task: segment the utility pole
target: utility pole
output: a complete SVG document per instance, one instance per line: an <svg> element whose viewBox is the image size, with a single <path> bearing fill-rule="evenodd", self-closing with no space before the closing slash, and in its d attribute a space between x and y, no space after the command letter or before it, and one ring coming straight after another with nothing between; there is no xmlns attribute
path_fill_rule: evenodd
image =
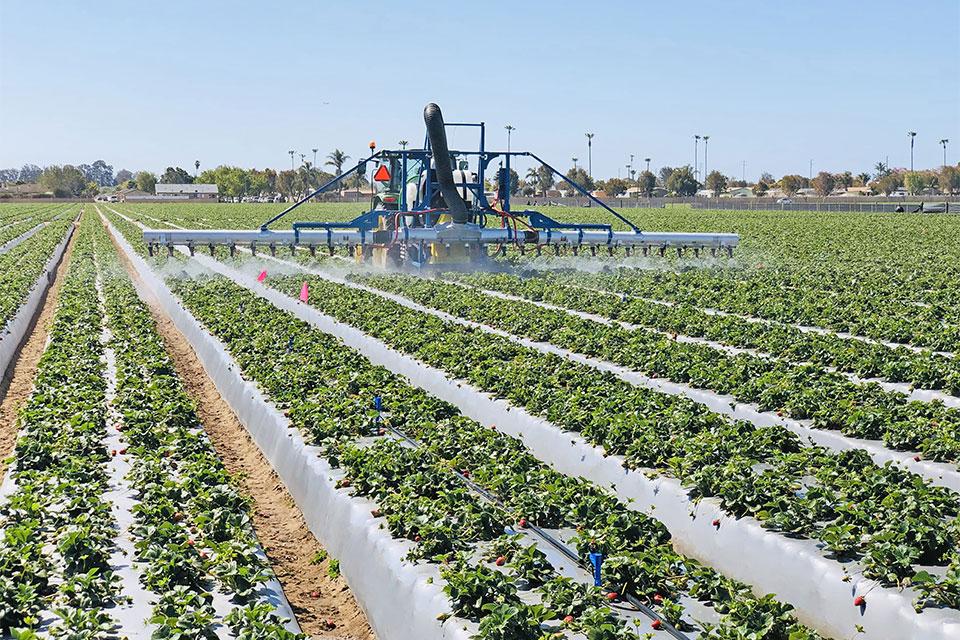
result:
<svg viewBox="0 0 960 640"><path fill-rule="evenodd" d="M945 138L940 140L939 142L943 148L943 167L947 167L947 145L950 140Z"/></svg>
<svg viewBox="0 0 960 640"><path fill-rule="evenodd" d="M312 148L313 156L313 167L316 168L316 155L318 151L318 148Z"/></svg>
<svg viewBox="0 0 960 640"><path fill-rule="evenodd" d="M745 179L745 160L742 160L742 174L741 181L746 182Z"/></svg>
<svg viewBox="0 0 960 640"><path fill-rule="evenodd" d="M708 176L708 145L709 135L703 135L702 138L704 142L704 184Z"/></svg>
<svg viewBox="0 0 960 640"><path fill-rule="evenodd" d="M645 158L646 167L646 171L649 172L650 170L650 164L651 158L647 157L648 158Z"/></svg>
<svg viewBox="0 0 960 640"><path fill-rule="evenodd" d="M291 158L291 170L294 170L294 155L295 151L293 150L289 150L288 152Z"/></svg>
<svg viewBox="0 0 960 640"><path fill-rule="evenodd" d="M910 171L913 172L914 170L914 144L916 133L915 131L908 131L907 134L910 140Z"/></svg>
<svg viewBox="0 0 960 640"><path fill-rule="evenodd" d="M694 135L695 143L695 156L694 171L694 175L695 181L697 181L698 175L698 146L700 138L700 135Z"/></svg>
<svg viewBox="0 0 960 640"><path fill-rule="evenodd" d="M511 149L511 136L512 132L516 128L509 124L504 127L507 132L508 136L508 153L510 153Z"/></svg>
<svg viewBox="0 0 960 640"><path fill-rule="evenodd" d="M808 180L812 180L812 173L813 159L810 159L809 161L808 176Z"/></svg>
<svg viewBox="0 0 960 640"><path fill-rule="evenodd" d="M595 134L593 133L584 133L588 141L588 175L592 180L592 139Z"/></svg>

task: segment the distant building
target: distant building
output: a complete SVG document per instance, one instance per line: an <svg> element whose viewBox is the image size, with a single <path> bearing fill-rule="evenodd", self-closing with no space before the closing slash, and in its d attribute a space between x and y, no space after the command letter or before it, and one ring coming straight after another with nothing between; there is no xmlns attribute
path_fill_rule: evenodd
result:
<svg viewBox="0 0 960 640"><path fill-rule="evenodd" d="M832 197L854 197L871 196L875 194L869 186L859 186L843 187L841 186L834 190L830 195Z"/></svg>
<svg viewBox="0 0 960 640"><path fill-rule="evenodd" d="M755 196L751 187L736 187L729 189L727 193L721 195L721 197L746 198Z"/></svg>
<svg viewBox="0 0 960 640"><path fill-rule="evenodd" d="M134 201L140 201L156 199L155 195L135 189L119 189L114 192L117 202Z"/></svg>
<svg viewBox="0 0 960 640"><path fill-rule="evenodd" d="M167 184L157 183L155 186L156 195L161 198L217 200L219 196L217 184Z"/></svg>

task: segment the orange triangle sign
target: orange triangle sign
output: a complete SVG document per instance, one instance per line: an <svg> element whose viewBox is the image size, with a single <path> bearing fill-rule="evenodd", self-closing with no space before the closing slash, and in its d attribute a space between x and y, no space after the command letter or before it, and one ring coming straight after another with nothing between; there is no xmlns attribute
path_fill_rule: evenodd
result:
<svg viewBox="0 0 960 640"><path fill-rule="evenodd" d="M388 169L386 165L381 165L377 170L374 176L374 181L385 182L389 182L391 177Z"/></svg>

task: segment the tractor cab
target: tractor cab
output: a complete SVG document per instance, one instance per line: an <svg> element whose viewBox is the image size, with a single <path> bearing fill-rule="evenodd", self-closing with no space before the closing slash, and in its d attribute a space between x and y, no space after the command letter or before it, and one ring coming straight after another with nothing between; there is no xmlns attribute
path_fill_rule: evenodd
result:
<svg viewBox="0 0 960 640"><path fill-rule="evenodd" d="M386 153L380 160L374 171L373 178L373 192L371 210L395 211L399 209L401 198L401 191L404 187L405 182L400 155Z"/></svg>

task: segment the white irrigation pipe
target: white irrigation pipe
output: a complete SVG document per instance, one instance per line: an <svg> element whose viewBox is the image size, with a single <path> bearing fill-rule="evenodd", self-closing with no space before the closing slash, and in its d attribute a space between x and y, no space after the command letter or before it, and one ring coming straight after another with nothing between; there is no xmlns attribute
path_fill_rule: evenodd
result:
<svg viewBox="0 0 960 640"><path fill-rule="evenodd" d="M960 612L949 610L928 610L918 615L912 607L912 592L886 588L862 576L857 565L825 558L816 541L796 539L770 532L752 518L731 519L712 498L694 503L677 480L661 476L653 477L624 468L624 457L607 454L578 436L483 392L464 381L449 378L446 373L399 352L354 327L338 321L297 300L257 282L253 276L199 254L193 258L206 267L228 277L282 309L340 339L373 362L408 378L414 385L459 407L463 415L522 439L532 453L563 473L584 478L611 489L633 509L651 514L667 526L679 551L697 558L729 576L753 585L758 593L772 593L795 606L800 620L823 633L840 638L853 637L859 624L864 630L863 638L910 640L956 640L960 635ZM854 596L865 594L869 604L861 609L853 605ZM717 528L712 523L715 519L722 523Z"/></svg>
<svg viewBox="0 0 960 640"><path fill-rule="evenodd" d="M437 565L424 563L412 564L405 559L413 543L395 539L371 512L376 506L371 500L352 496L348 491L336 488L334 483L344 475L331 467L316 448L307 444L301 435L252 382L243 379L240 370L220 341L207 332L177 300L167 286L132 248L123 236L104 218L109 230L133 264L141 280L135 284L142 297L157 301L190 343L211 379L282 480L303 513L308 526L330 553L339 560L342 573L380 640L421 640L426 637L447 640L468 640L477 626L455 617L443 624L436 617L450 612L449 600L442 590L442 582Z"/></svg>

